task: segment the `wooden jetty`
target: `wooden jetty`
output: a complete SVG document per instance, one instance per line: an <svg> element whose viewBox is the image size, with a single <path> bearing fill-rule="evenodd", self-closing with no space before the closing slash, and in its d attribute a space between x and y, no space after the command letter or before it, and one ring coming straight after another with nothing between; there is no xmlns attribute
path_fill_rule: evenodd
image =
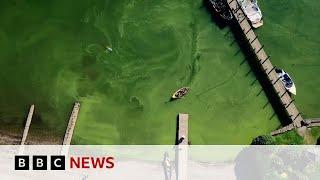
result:
<svg viewBox="0 0 320 180"><path fill-rule="evenodd" d="M65 145L70 145L71 143L73 133L77 119L80 108L80 103L76 102L74 105L71 115L69 119L69 121L64 138L64 139L62 144Z"/></svg>
<svg viewBox="0 0 320 180"><path fill-rule="evenodd" d="M187 180L188 168L188 120L189 116L190 115L186 114L179 113L178 118L178 134L176 154L176 170L177 174L176 179L179 180Z"/></svg>
<svg viewBox="0 0 320 180"><path fill-rule="evenodd" d="M272 137L273 136L284 133L285 132L292 130L296 128L293 123L291 124L290 124L286 126L272 132L271 133Z"/></svg>
<svg viewBox="0 0 320 180"><path fill-rule="evenodd" d="M177 144L180 145L188 145L188 120L189 116L188 114L184 114L180 113L178 116L178 137L177 142L178 140Z"/></svg>
<svg viewBox="0 0 320 180"><path fill-rule="evenodd" d="M314 127L319 127L320 125L320 118L314 118L312 119L306 119L302 121L302 126L300 127L305 127L309 128ZM271 133L272 137L273 136L289 131L294 129L297 128L293 123L290 124L284 127L279 129L272 132Z"/></svg>
<svg viewBox="0 0 320 180"><path fill-rule="evenodd" d="M227 0L227 3L235 18L234 18L237 22L243 33L252 51L255 55L258 63L272 85L274 90L282 104L288 116L290 121L292 121L292 125L296 128L301 127L301 123L303 119L300 113L294 103L293 104L294 100L292 99L282 83L280 79L275 71L275 67L271 64L270 58L265 51L262 44L259 41L251 26L246 17L237 0ZM284 128L281 132L285 130ZM286 129L292 128L291 127Z"/></svg>
<svg viewBox="0 0 320 180"><path fill-rule="evenodd" d="M22 139L20 145L24 145L27 138L28 133L30 126L34 111L34 105L31 105L29 111L26 122L22 137Z"/></svg>

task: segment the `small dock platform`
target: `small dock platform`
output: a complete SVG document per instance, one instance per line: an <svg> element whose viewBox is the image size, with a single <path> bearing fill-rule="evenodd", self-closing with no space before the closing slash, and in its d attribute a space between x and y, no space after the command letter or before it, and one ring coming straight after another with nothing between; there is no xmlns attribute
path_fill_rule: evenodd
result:
<svg viewBox="0 0 320 180"><path fill-rule="evenodd" d="M236 20L244 35L246 39L247 43L256 57L257 62L268 79L279 99L282 105L288 116L288 118L292 123L295 128L301 127L301 123L303 119L300 113L294 103L294 100L290 96L290 95L285 88L280 79L275 71L275 67L272 64L270 58L265 51L263 45L259 41L257 36L254 32L249 22L248 21L246 16L240 6L237 0L227 0L227 3Z"/></svg>
<svg viewBox="0 0 320 180"><path fill-rule="evenodd" d="M178 124L177 131L177 137L176 156L176 171L177 173L176 180L187 180L188 170L188 123L189 115L187 114L180 113L179 112L177 126Z"/></svg>
<svg viewBox="0 0 320 180"><path fill-rule="evenodd" d="M190 115L186 114L179 113L178 118L178 133L177 144L180 145L188 145L188 122L189 116Z"/></svg>

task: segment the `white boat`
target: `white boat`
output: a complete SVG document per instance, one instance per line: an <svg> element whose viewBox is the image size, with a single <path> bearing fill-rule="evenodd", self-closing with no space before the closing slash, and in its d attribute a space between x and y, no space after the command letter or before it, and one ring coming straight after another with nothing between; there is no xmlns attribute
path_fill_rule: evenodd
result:
<svg viewBox="0 0 320 180"><path fill-rule="evenodd" d="M171 100L178 99L179 99L183 97L189 92L190 88L188 87L183 87L179 89L174 93L173 94L171 98Z"/></svg>
<svg viewBox="0 0 320 180"><path fill-rule="evenodd" d="M296 89L295 85L293 81L289 75L289 74L284 71L285 70L279 69L275 69L276 72L280 78L280 79L284 85L287 90L292 94L296 95Z"/></svg>
<svg viewBox="0 0 320 180"><path fill-rule="evenodd" d="M257 28L263 25L262 14L260 9L257 3L257 0L238 0L239 3L242 9L251 23L254 28Z"/></svg>

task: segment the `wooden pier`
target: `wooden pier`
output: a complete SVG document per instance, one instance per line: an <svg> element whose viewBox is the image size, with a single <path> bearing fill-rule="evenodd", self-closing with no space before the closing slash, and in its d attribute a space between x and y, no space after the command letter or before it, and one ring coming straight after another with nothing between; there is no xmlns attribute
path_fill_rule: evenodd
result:
<svg viewBox="0 0 320 180"><path fill-rule="evenodd" d="M28 133L30 126L34 111L34 105L31 105L29 111L26 122L22 137L22 139L20 145L24 145L27 138Z"/></svg>
<svg viewBox="0 0 320 180"><path fill-rule="evenodd" d="M64 138L63 143L61 144L66 145L70 145L71 143L73 133L77 119L80 108L80 103L76 102L74 105L69 121Z"/></svg>
<svg viewBox="0 0 320 180"><path fill-rule="evenodd" d="M178 116L178 135L177 144L180 145L188 145L188 120L189 116L188 114L184 114L180 113Z"/></svg>
<svg viewBox="0 0 320 180"><path fill-rule="evenodd" d="M319 127L320 125L320 118L315 118L311 119L306 119L302 121L302 125L301 127L311 128L312 127ZM289 131L292 130L296 128L293 123L291 124L290 124L284 127L279 129L272 132L271 133L272 137L273 136Z"/></svg>
<svg viewBox="0 0 320 180"><path fill-rule="evenodd" d="M177 140L176 157L176 170L177 174L176 179L179 180L187 180L188 168L188 120L189 116L190 115L186 114L179 113L178 118L178 126L177 130L178 130L177 134L178 134Z"/></svg>
<svg viewBox="0 0 320 180"><path fill-rule="evenodd" d="M258 39L246 17L237 0L227 0L227 3L234 16L246 39L248 44L249 44L252 51L255 55L258 63L272 85L274 90L282 104L288 116L288 120L292 121L292 126L295 128L301 127L301 123L303 119L300 113L294 103L294 100L292 99L282 83L280 79L275 71L275 67L272 64L270 60L270 56L268 56Z"/></svg>

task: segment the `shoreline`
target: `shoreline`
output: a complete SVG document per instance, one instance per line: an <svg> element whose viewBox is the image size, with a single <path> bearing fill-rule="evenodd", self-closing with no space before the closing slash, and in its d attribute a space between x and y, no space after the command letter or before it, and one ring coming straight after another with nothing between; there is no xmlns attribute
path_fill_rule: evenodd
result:
<svg viewBox="0 0 320 180"><path fill-rule="evenodd" d="M26 140L26 145L61 145L62 141L62 138L57 138L60 136L56 135L47 133L39 132L34 132L29 134ZM17 130L6 130L0 129L0 145L20 145L22 136L22 132L18 132Z"/></svg>

